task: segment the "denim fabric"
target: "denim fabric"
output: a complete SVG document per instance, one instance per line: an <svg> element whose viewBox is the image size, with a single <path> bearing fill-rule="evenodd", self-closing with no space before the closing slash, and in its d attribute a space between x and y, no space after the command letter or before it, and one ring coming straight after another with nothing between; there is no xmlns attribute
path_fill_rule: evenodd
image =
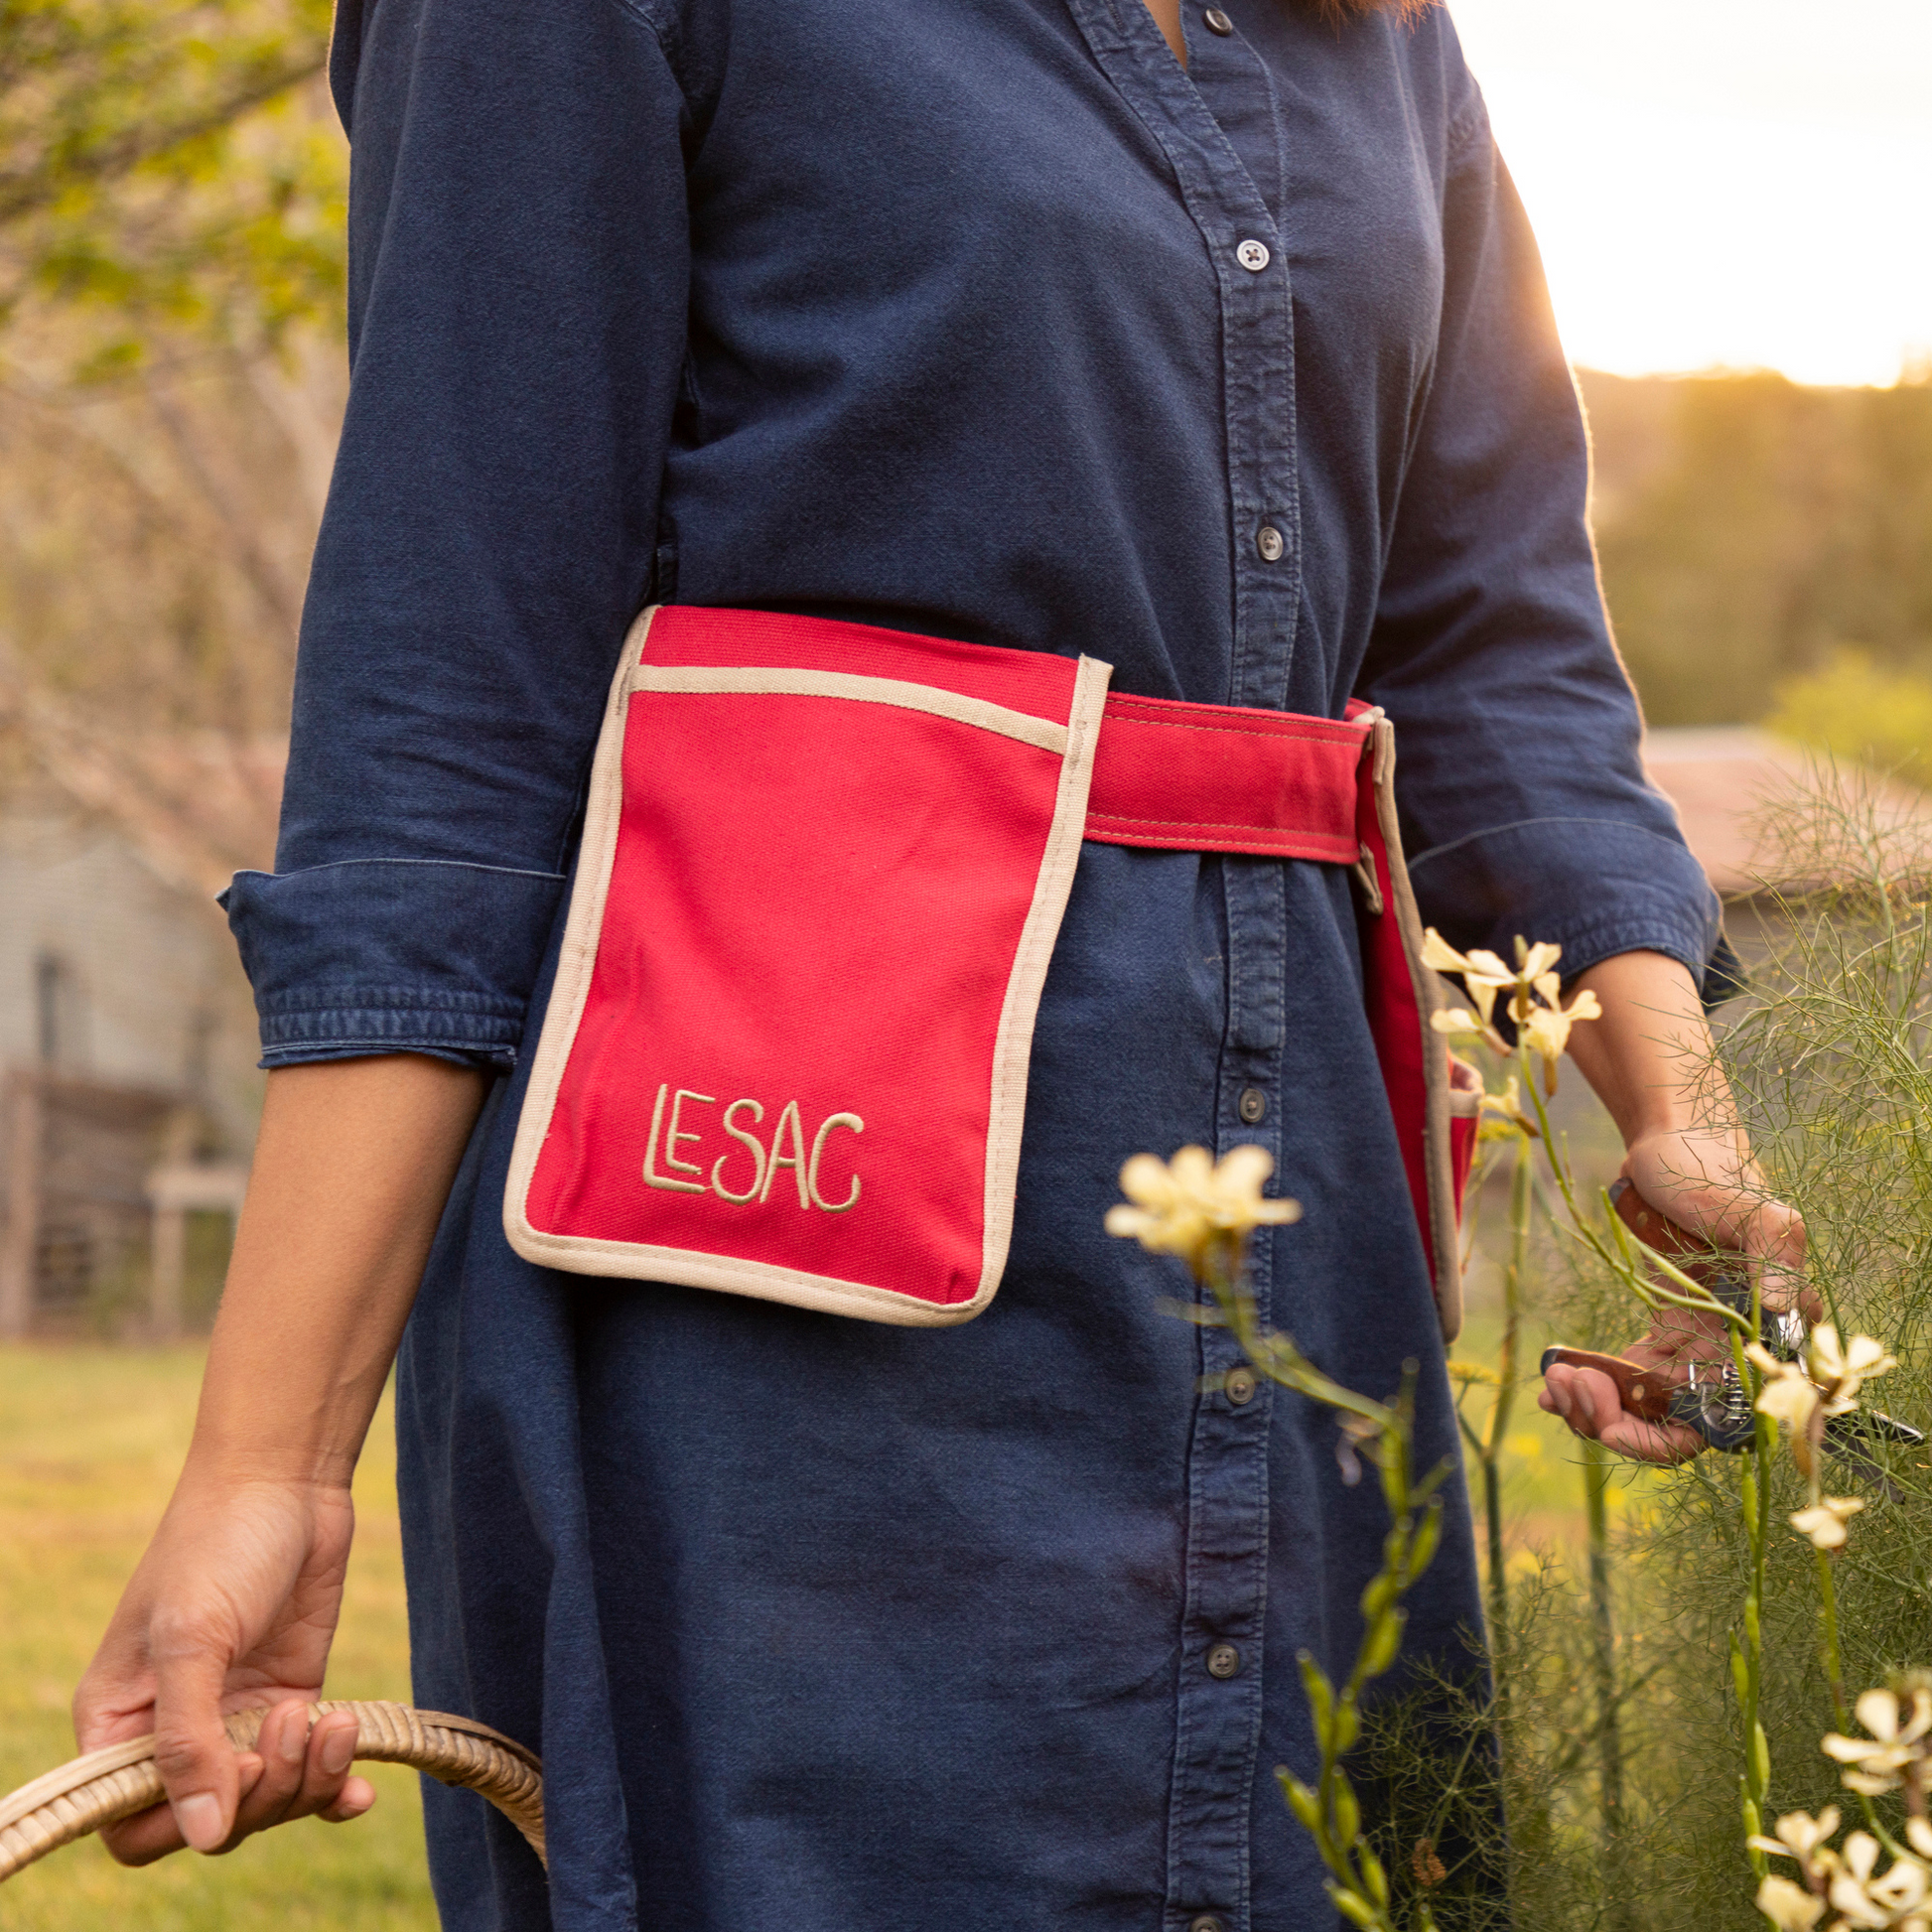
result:
<svg viewBox="0 0 1932 1932"><path fill-rule="evenodd" d="M279 870L240 878L228 897L276 1062L408 1047L508 1066L468 1154L403 1350L399 1423L418 1696L541 1744L551 1800L551 1880L472 1796L430 1792L432 1865L447 1924L508 1932L990 1932L1015 1926L1304 1932L1336 1919L1270 1771L1311 1761L1295 1650L1344 1666L1386 1522L1375 1486L1342 1483L1331 1419L1279 1390L1230 1403L1227 1337L1173 1318L1177 1270L1100 1231L1121 1160L1136 1150L1265 1143L1307 1216L1259 1245L1261 1309L1344 1382L1383 1395L1415 1359L1424 1459L1456 1452L1432 1298L1362 1010L1349 887L1331 868L1087 846L1039 1014L1012 1262L992 1310L959 1330L898 1330L694 1291L558 1277L513 1258L499 1224L526 1015L541 1012L604 689L628 619L648 599L782 609L1110 660L1119 690L1335 715L1358 692L1397 721L1399 802L1424 914L1461 944L1559 939L1570 971L1638 945L1705 967L1716 903L1637 761L1637 709L1606 632L1585 521L1586 442L1528 231L1444 14L1328 25L1300 0L1225 0L1226 37L1186 9L1191 69L1176 65L1139 0L345 0L335 77L351 136L351 399L305 621ZM1445 1547L1413 1603L1411 1646L1456 1663L1479 1614L1464 1496L1452 1487Z"/></svg>
<svg viewBox="0 0 1932 1932"><path fill-rule="evenodd" d="M565 884L565 875L446 860L345 859L317 865L299 874L300 892L281 890L289 881L256 872L241 873L220 898L231 920L260 1014L265 1066L401 1049L466 1060L481 1058L508 1066L520 1041L527 999Z"/></svg>

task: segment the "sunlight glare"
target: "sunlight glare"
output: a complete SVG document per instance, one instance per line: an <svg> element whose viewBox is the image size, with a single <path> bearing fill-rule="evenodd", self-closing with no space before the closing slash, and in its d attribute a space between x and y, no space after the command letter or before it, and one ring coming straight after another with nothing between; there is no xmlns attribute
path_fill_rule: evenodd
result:
<svg viewBox="0 0 1932 1932"><path fill-rule="evenodd" d="M1452 0L1451 10L1487 98L1500 143L1537 227L1566 344L1577 362L1620 373L1770 366L1808 383L1887 383L1932 353L1932 7L1923 0L1868 0L1857 10L1824 9L1792 0L1626 0L1615 9L1585 8L1572 0Z"/></svg>

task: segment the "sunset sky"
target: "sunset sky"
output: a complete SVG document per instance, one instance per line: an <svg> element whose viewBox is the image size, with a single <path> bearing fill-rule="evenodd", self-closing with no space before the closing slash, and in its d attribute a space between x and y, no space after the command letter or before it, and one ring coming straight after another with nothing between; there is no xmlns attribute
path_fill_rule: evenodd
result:
<svg viewBox="0 0 1932 1932"><path fill-rule="evenodd" d="M1472 67L1483 84L1501 146L1537 225L1566 342L1575 361L1618 372L1771 366L1810 383L1890 383L1905 363L1932 359L1932 0L1449 0Z"/></svg>

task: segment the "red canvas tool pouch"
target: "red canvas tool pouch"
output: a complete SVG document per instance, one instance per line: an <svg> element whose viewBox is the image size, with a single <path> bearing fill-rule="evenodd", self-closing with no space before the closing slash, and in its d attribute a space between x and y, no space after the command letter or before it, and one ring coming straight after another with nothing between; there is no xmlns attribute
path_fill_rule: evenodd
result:
<svg viewBox="0 0 1932 1932"><path fill-rule="evenodd" d="M1010 1241L1033 1026L1082 841L1311 859L1355 870L1370 1017L1447 1327L1459 1317L1459 1291L1444 1292L1455 1256L1448 1057L1427 1024L1430 994L1389 792L1394 735L1378 713L1336 720L1108 695L1106 663L974 645L817 619L670 606L644 612L626 640L599 744L563 948L517 1130L504 1215L510 1245L529 1261L584 1274L687 1284L906 1325L956 1323L981 1311L997 1291Z"/></svg>

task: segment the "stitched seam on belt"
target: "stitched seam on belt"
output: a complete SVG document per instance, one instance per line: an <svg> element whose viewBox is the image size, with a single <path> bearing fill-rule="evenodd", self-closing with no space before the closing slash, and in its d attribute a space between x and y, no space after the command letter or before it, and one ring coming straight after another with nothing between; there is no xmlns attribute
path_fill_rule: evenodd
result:
<svg viewBox="0 0 1932 1932"><path fill-rule="evenodd" d="M1248 841L1220 840L1206 847L1179 837L1161 837L1151 834L1133 841L1137 845L1184 851L1213 851L1252 852L1267 856L1302 859L1307 858L1315 863L1345 865L1352 862L1344 857L1328 857L1282 850L1286 840ZM1089 830L1085 836L1109 843L1106 833Z"/></svg>
<svg viewBox="0 0 1932 1932"><path fill-rule="evenodd" d="M1281 827L1243 822L1198 821L1193 819L1164 820L1136 816L1089 812L1088 823L1104 822L1113 824L1250 832L1272 838L1309 837L1347 841L1354 837L1353 831L1330 832L1311 827L1289 826Z"/></svg>
<svg viewBox="0 0 1932 1932"><path fill-rule="evenodd" d="M1356 727L1340 724L1330 727L1334 732L1349 734L1345 737L1329 737L1322 734L1284 730L1263 726L1213 725L1191 723L1171 718L1163 712L1157 711L1137 722L1151 722L1166 728L1226 733L1287 741L1320 744L1345 752L1358 751L1369 735ZM1106 709L1118 716L1127 716L1137 704L1150 706L1163 702L1110 697Z"/></svg>
<svg viewBox="0 0 1932 1932"><path fill-rule="evenodd" d="M1237 727L1184 724L1165 719L1132 719L1128 722L1153 722L1163 729L1175 729L1224 735L1248 736L1271 742L1301 742L1325 746L1342 753L1355 753L1361 748L1311 734Z"/></svg>
<svg viewBox="0 0 1932 1932"><path fill-rule="evenodd" d="M1259 719L1300 726L1311 725L1324 731L1365 733L1367 728L1356 720L1329 720L1263 707L1229 706L1171 699L1160 699L1138 694L1117 691L1109 693L1106 703L1108 709L1139 707L1161 713L1209 714L1241 720Z"/></svg>

